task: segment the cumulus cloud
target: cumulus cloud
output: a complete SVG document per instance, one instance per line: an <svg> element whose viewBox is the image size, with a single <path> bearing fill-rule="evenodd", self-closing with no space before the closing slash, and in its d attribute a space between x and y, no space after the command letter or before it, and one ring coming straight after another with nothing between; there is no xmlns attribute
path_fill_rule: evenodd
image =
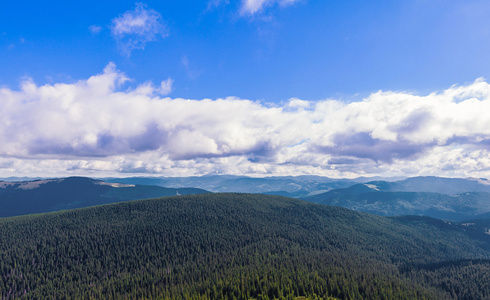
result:
<svg viewBox="0 0 490 300"><path fill-rule="evenodd" d="M212 173L247 174L313 174L337 177L349 177L363 175L431 175L488 177L490 173L490 116L484 112L490 111L490 84L481 79L467 85L450 87L444 91L421 95L399 92L377 92L360 101L347 103L335 100L313 101L294 99L280 105L269 105L261 102L235 98L193 100L162 97L172 90L172 79L163 80L158 87L146 82L134 88L126 86L130 80L111 63L101 73L77 82L39 85L26 78L18 91L3 86L0 91L0 174L75 174L97 172L104 174L114 174L124 172L161 174L171 176Z"/></svg>
<svg viewBox="0 0 490 300"><path fill-rule="evenodd" d="M292 4L299 1L300 0L242 0L242 2L241 13L244 14L253 15L259 12L265 8L265 7L273 5L277 3L278 4L282 6L284 6Z"/></svg>
<svg viewBox="0 0 490 300"><path fill-rule="evenodd" d="M168 34L160 14L152 9L148 9L143 3L137 3L135 9L130 11L127 11L122 15L112 20L111 32L118 43L118 46L125 55L130 56L131 52L136 49L144 49L148 42L155 41L160 37L166 37Z"/></svg>

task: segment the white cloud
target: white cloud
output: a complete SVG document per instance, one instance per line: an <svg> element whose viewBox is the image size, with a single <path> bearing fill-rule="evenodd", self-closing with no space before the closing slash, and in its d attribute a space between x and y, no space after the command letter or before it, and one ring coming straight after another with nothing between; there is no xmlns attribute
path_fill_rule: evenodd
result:
<svg viewBox="0 0 490 300"><path fill-rule="evenodd" d="M163 96L165 96L169 94L173 91L173 84L174 80L171 78L169 78L165 80L162 80L159 87L155 88L152 82L146 82L137 86L134 90L130 91L126 91L134 95L153 96L151 95L159 94Z"/></svg>
<svg viewBox="0 0 490 300"><path fill-rule="evenodd" d="M360 101L348 103L334 100L312 101L293 99L281 105L272 106L259 102L235 98L197 100L161 97L172 89L172 78L165 79L158 87L145 82L134 88L122 88L130 80L110 63L102 73L71 84L59 83L39 86L31 80L25 79L19 91L0 87L0 176L58 174L116 174L122 172L148 173L168 175L186 175L218 172L236 174L313 174L337 177L361 175L431 175L490 177L490 114L490 84L480 79L471 84L451 87L444 91L425 95L417 95L400 92L377 92Z"/></svg>
<svg viewBox="0 0 490 300"><path fill-rule="evenodd" d="M207 9L208 11L220 6L221 5L227 5L229 4L229 0L209 0L207 5Z"/></svg>
<svg viewBox="0 0 490 300"><path fill-rule="evenodd" d="M243 0L242 3L242 13L254 14L255 13L261 10L264 5L271 2L270 0Z"/></svg>
<svg viewBox="0 0 490 300"><path fill-rule="evenodd" d="M159 93L163 96L165 96L171 93L173 89L173 84L174 80L170 78L167 79L162 81L160 85Z"/></svg>
<svg viewBox="0 0 490 300"><path fill-rule="evenodd" d="M152 9L148 9L143 3L137 3L134 10L125 12L123 15L112 20L111 32L117 41L120 48L124 54L129 56L134 49L144 49L148 42L155 41L160 37L166 37L168 34L160 14Z"/></svg>
<svg viewBox="0 0 490 300"><path fill-rule="evenodd" d="M244 14L253 15L259 12L265 8L265 7L270 6L277 3L278 4L282 6L287 6L299 1L300 0L242 0L242 2L241 13Z"/></svg>
<svg viewBox="0 0 490 300"><path fill-rule="evenodd" d="M93 34L97 34L101 32L102 28L102 27L96 25L92 25L90 26L89 27L89 31Z"/></svg>

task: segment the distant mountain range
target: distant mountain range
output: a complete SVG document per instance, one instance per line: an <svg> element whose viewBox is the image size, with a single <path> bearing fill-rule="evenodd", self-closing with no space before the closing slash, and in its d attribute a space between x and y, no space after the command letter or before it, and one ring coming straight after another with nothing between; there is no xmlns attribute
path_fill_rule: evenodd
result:
<svg viewBox="0 0 490 300"><path fill-rule="evenodd" d="M132 184L154 185L174 188L189 187L201 188L213 192L228 192L272 194L298 198L299 197L312 195L339 188L347 187L360 182L370 181L364 178L352 179L334 179L326 177L316 176L285 176L256 178L243 176L223 175L205 175L207 176L181 177L141 177L119 178L103 178L104 181L111 182L118 182Z"/></svg>
<svg viewBox="0 0 490 300"><path fill-rule="evenodd" d="M401 215L421 215L450 220L465 220L490 211L490 183L487 179L471 178L447 178L431 176L410 178L399 180L390 179L384 180L369 178L343 179L335 179L317 176L292 176L255 178L240 176L209 175L200 177L174 177L146 178L142 177L122 178L109 178L105 181L165 186L174 188L192 186L215 192L229 192L258 193L298 198L317 203L341 206L357 210L386 216Z"/></svg>
<svg viewBox="0 0 490 300"><path fill-rule="evenodd" d="M382 181L373 181L361 184L356 184L347 188L336 189L309 197L301 197L305 200L318 203L345 207L352 209L386 216L399 215L422 215L436 218L454 220L463 220L473 218L479 215L490 212L490 182L483 179L459 179L435 177L416 177L394 182Z"/></svg>
<svg viewBox="0 0 490 300"><path fill-rule="evenodd" d="M420 192L425 192L438 193L450 195L454 195L469 192L490 192L490 181L482 178L447 178L441 177L427 176L425 177L414 177L396 181L371 181L366 183L376 185L378 189L385 191Z"/></svg>
<svg viewBox="0 0 490 300"><path fill-rule="evenodd" d="M204 176L178 177L138 177L116 178L101 178L107 182L115 182L132 184L151 185L173 188L191 187L204 189L213 192L267 193L299 198L323 193L335 189L346 188L358 183L376 182L383 191L429 192L446 194L450 195L468 192L490 192L490 183L487 179L471 178L447 178L431 176L406 178L408 179L363 177L352 179L340 179L317 176L282 176L257 178L244 176L224 175L206 175Z"/></svg>
<svg viewBox="0 0 490 300"><path fill-rule="evenodd" d="M199 177L155 177L107 178L99 180L80 177L27 181L15 181L23 178L14 178L10 181L0 182L0 217L52 211L139 199L188 194L215 192L258 193L298 198L317 203L338 206L385 216L404 215L418 215L450 220L459 221L476 218L480 215L490 212L490 183L487 179L468 178L416 177L393 181L368 178L344 179L335 179L317 176L293 176L256 178L241 176L219 175L208 175Z"/></svg>
<svg viewBox="0 0 490 300"><path fill-rule="evenodd" d="M209 193L209 192L201 189L191 188L167 188L156 186L137 185L117 183L110 183L83 177L70 177L66 178L15 182L0 181L0 217L14 216L27 214L47 212L105 204L131 200L190 194Z"/></svg>

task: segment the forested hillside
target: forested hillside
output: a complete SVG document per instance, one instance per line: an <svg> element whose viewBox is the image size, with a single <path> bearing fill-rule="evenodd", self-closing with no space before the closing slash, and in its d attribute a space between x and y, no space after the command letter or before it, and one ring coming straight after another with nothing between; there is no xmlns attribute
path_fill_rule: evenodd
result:
<svg viewBox="0 0 490 300"><path fill-rule="evenodd" d="M0 219L0 295L5 299L58 299L62 298L137 299L292 299L296 297L358 299L483 299L489 296L490 236L465 226L456 225L425 217L388 218L276 196L241 194L201 194L121 203L61 212Z"/></svg>
<svg viewBox="0 0 490 300"><path fill-rule="evenodd" d="M189 194L208 193L208 191L195 188L182 188L178 189L155 186L134 185L115 183L109 183L99 180L83 177L70 177L66 178L17 182L12 182L0 181L0 217L12 216L55 211L66 209L71 209L103 204L113 203L131 200Z"/></svg>

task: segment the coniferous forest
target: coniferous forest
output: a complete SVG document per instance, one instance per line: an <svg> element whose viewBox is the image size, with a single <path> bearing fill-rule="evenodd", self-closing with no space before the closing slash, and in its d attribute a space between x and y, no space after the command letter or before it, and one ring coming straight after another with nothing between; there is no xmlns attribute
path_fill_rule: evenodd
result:
<svg viewBox="0 0 490 300"><path fill-rule="evenodd" d="M490 295L490 236L469 227L424 217L384 217L282 197L253 194L200 194L127 202L59 212L0 219L0 299L488 299Z"/></svg>

